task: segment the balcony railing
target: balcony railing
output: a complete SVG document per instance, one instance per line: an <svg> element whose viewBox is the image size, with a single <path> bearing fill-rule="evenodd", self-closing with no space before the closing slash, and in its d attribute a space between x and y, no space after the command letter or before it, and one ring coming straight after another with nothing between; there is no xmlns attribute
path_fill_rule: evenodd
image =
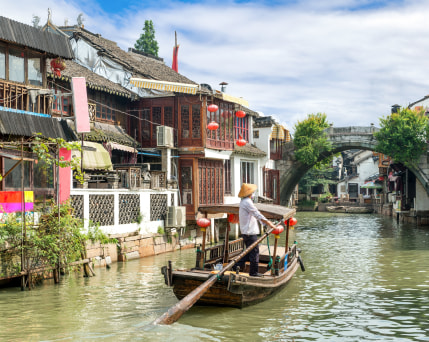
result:
<svg viewBox="0 0 429 342"><path fill-rule="evenodd" d="M0 106L20 110L44 114L51 114L51 106L52 96L48 89L38 88L30 88L26 86L8 82L0 81Z"/></svg>

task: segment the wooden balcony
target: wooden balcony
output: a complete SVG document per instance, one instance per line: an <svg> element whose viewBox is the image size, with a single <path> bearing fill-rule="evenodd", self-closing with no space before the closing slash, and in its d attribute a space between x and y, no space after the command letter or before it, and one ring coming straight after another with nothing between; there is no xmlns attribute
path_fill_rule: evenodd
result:
<svg viewBox="0 0 429 342"><path fill-rule="evenodd" d="M0 81L0 106L1 106L18 110L28 111L38 113L47 114L51 114L52 100L52 94L46 89L34 86L27 86L19 84L2 81Z"/></svg>

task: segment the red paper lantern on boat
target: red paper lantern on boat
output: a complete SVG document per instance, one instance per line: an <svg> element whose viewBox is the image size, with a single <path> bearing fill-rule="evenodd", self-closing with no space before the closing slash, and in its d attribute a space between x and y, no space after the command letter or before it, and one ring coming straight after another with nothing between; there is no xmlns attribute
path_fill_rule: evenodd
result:
<svg viewBox="0 0 429 342"><path fill-rule="evenodd" d="M233 214L229 213L228 216L228 221L229 223L233 223L235 224L239 223L239 215L237 214Z"/></svg>
<svg viewBox="0 0 429 342"><path fill-rule="evenodd" d="M207 128L210 130L215 130L219 128L219 124L217 122L213 121L211 122L207 125Z"/></svg>
<svg viewBox="0 0 429 342"><path fill-rule="evenodd" d="M218 110L218 106L214 104L209 104L211 105L207 106L207 110L210 112L216 112Z"/></svg>
<svg viewBox="0 0 429 342"><path fill-rule="evenodd" d="M211 221L209 219L205 218L200 218L196 221L198 226L205 229L206 228L211 224Z"/></svg>
<svg viewBox="0 0 429 342"><path fill-rule="evenodd" d="M291 217L293 218L288 218L290 219L286 220L285 221L286 226L289 221L289 226L293 227L293 226L297 224L297 219L295 217Z"/></svg>
<svg viewBox="0 0 429 342"><path fill-rule="evenodd" d="M243 146L246 145L247 141L243 139L241 135L240 134L239 139L236 140L236 144L239 146Z"/></svg>
<svg viewBox="0 0 429 342"><path fill-rule="evenodd" d="M239 118L244 118L246 115L247 114L243 111L241 110L237 110L239 111L236 111L235 115Z"/></svg>
<svg viewBox="0 0 429 342"><path fill-rule="evenodd" d="M284 227L282 225L278 225L271 233L277 236L275 237L278 238L278 234L279 235L284 231Z"/></svg>

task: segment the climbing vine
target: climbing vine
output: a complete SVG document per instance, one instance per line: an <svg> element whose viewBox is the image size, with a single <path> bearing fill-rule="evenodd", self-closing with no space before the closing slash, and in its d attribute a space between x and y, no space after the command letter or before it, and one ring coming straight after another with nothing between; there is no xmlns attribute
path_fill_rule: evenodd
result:
<svg viewBox="0 0 429 342"><path fill-rule="evenodd" d="M393 113L385 118L380 118L380 130L374 134L377 141L376 151L392 157L396 161L407 166L412 166L419 158L422 153L427 150L427 142L429 138L429 123L428 119L425 115L424 110L418 111L405 108L401 108L397 113Z"/></svg>
<svg viewBox="0 0 429 342"><path fill-rule="evenodd" d="M324 130L330 126L327 120L326 114L322 113L318 113L316 114L309 114L306 119L297 123L294 128L295 128L294 138L295 154L296 159L304 164L309 165L316 164L322 153L332 151L332 146L328 139Z"/></svg>
<svg viewBox="0 0 429 342"><path fill-rule="evenodd" d="M32 151L37 155L38 161L40 161L44 168L47 168L54 164L58 167L64 168L65 167L72 167L74 177L81 183L83 183L83 174L80 163L82 158L72 158L68 161L63 158L65 157L57 158L58 151L62 148L69 150L76 150L81 151L81 146L79 142L68 142L61 138L46 138L39 134L34 137L32 148Z"/></svg>

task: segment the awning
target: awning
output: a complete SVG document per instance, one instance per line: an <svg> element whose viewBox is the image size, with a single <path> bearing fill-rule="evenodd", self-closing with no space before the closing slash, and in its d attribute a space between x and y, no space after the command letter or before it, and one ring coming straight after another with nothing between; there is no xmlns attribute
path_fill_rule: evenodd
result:
<svg viewBox="0 0 429 342"><path fill-rule="evenodd" d="M132 153L136 153L137 151L135 148L128 146L112 142L107 143L107 145L113 150L119 150L128 152Z"/></svg>
<svg viewBox="0 0 429 342"><path fill-rule="evenodd" d="M382 185L374 182L369 182L365 183L365 184L361 186L361 188L372 189L382 189Z"/></svg>
<svg viewBox="0 0 429 342"><path fill-rule="evenodd" d="M249 105L248 101L242 98L232 96L225 93L220 93L222 100L223 100L241 105L247 107L249 107Z"/></svg>
<svg viewBox="0 0 429 342"><path fill-rule="evenodd" d="M130 83L139 88L152 89L163 91L177 92L181 93L192 94L196 94L197 90L199 89L199 85L180 83L162 81L146 79L138 78L131 78Z"/></svg>
<svg viewBox="0 0 429 342"><path fill-rule="evenodd" d="M270 140L275 139L287 141L291 141L289 131L282 126L277 124L278 125L274 125L274 126L271 133L269 137Z"/></svg>
<svg viewBox="0 0 429 342"><path fill-rule="evenodd" d="M109 153L101 144L93 142L84 141L83 149L83 170L113 170L113 168ZM77 157L81 157L81 151L72 150L72 158Z"/></svg>

